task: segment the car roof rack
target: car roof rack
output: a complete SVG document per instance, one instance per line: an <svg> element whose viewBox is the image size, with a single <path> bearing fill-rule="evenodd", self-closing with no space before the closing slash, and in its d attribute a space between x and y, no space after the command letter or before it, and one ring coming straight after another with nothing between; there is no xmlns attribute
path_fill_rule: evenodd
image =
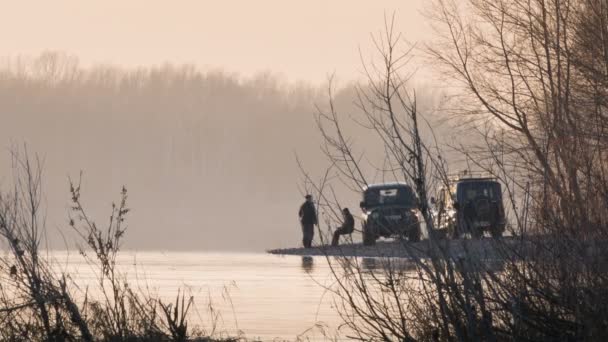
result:
<svg viewBox="0 0 608 342"><path fill-rule="evenodd" d="M490 173L486 171L473 171L464 169L456 174L448 175L450 182L466 181L483 180L496 180L496 177Z"/></svg>
<svg viewBox="0 0 608 342"><path fill-rule="evenodd" d="M363 186L363 190L374 189L383 189L396 188L409 187L409 184L399 181L395 181L397 182L392 182L380 183L370 184L366 186Z"/></svg>

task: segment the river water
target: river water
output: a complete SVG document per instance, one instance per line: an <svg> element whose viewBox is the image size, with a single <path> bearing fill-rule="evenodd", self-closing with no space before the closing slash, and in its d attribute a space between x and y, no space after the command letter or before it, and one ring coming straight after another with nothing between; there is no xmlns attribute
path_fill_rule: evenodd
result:
<svg viewBox="0 0 608 342"><path fill-rule="evenodd" d="M325 289L332 284L331 272L324 257L281 256L265 254L178 252L122 252L117 261L129 279L130 284L145 292L156 294L167 302L174 302L178 291L185 290L187 295L193 295L195 305L191 312L189 327L196 325L208 332L234 336L242 333L247 338L267 340L327 340L337 336L340 319L333 306L333 295ZM69 272L81 289L88 285L94 288L95 280L94 271L78 253L61 252L53 254L56 264L65 272Z"/></svg>

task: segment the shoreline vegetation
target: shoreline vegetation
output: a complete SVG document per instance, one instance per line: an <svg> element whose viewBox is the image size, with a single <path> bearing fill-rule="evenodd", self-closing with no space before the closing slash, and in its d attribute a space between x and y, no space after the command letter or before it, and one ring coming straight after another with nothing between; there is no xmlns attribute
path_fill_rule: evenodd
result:
<svg viewBox="0 0 608 342"><path fill-rule="evenodd" d="M241 332L233 337L220 329L217 321L219 317L210 303L208 313L211 322L208 329L199 325L189 325L189 316L194 304L193 297L183 289L178 290L173 301L162 300L149 290L129 283L126 276L116 263L127 228L125 219L130 210L127 206L127 188L121 188L119 201L113 203L109 219L103 224L97 223L86 211L81 200L81 182L70 182L71 207L69 221L70 228L75 231L79 246L78 253L94 273L94 283L84 288L78 286L69 272L54 269L53 259L48 257L41 248L46 230L42 204L42 165L39 158L31 158L26 149L12 151L14 188L0 192L0 235L8 250L0 258L1 281L0 286L0 341L124 341L227 342L246 341Z"/></svg>

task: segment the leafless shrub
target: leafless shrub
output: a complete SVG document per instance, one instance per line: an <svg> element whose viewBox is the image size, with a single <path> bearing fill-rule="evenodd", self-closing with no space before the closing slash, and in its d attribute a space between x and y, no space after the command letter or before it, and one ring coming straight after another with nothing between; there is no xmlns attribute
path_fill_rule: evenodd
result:
<svg viewBox="0 0 608 342"><path fill-rule="evenodd" d="M132 288L116 262L126 228L125 219L128 212L126 187L122 189L119 205L113 205L108 225L101 229L88 215L82 204L80 183L69 182L72 199L72 217L69 224L79 235L83 244L79 252L96 272L97 282L93 288L80 289L69 273L58 274L53 266L52 256L40 255L46 229L41 207L42 189L42 162L37 158L31 159L25 149L21 153L17 150L13 151L14 178L12 191L0 191L0 235L8 248L6 254L0 257L0 339L10 341L57 341L76 340L91 341L95 340L112 341L191 341L240 340L235 338L217 339L202 335L202 331L188 328L189 312L193 303L192 296L187 299L184 293L178 293L176 303L167 305L155 296Z"/></svg>
<svg viewBox="0 0 608 342"><path fill-rule="evenodd" d="M10 253L0 260L3 266L5 277L2 288L4 301L2 311L4 320L14 329L2 329L9 339L14 337L27 339L51 340L60 339L77 331L84 341L93 339L77 305L67 291L65 278L56 278L45 259L39 253L45 227L44 220L40 213L41 209L42 164L38 158L31 160L25 148L22 156L17 149L12 155L14 174L13 187L11 191L0 193L0 233L9 248Z"/></svg>

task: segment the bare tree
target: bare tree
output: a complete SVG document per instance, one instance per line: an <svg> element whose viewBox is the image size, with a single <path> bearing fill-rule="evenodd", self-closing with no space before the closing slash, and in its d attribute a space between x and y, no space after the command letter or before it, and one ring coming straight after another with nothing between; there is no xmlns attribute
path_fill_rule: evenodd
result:
<svg viewBox="0 0 608 342"><path fill-rule="evenodd" d="M436 240L431 233L424 258L409 243L402 244L412 261L408 271L402 271L388 258L379 272L367 272L360 259L340 258L338 265L328 258L338 285L335 290L346 325L354 332L352 337L364 340L544 340L549 339L598 340L608 329L605 253L607 207L605 144L605 51L602 47L606 8L602 1L505 1L473 0L463 3L439 0L432 14L445 39L427 49L451 78L459 83L461 92L446 110L467 123L464 133L478 136L477 142L461 145L459 149L475 167L489 172L505 184L505 198L511 205L513 237L502 240L449 242ZM421 133L414 93L405 91L406 77L399 76L397 67L408 58L396 54L391 21L387 19L384 40L374 40L380 53L380 64L367 64L368 83L358 89L357 103L367 118L367 127L380 138L386 152L387 168L378 170L413 184L420 199L420 210L429 226L433 228L433 215L427 214L429 183L447 181L445 162L438 148L431 148ZM347 138L336 109L330 102L329 110L320 112L317 121L324 137L324 151L337 175L353 189L366 183L367 175L363 172L365 155L354 153L356 140ZM595 38L601 44L584 50ZM332 206L331 196L326 196L325 205ZM495 258L497 266L489 262L488 257Z"/></svg>

